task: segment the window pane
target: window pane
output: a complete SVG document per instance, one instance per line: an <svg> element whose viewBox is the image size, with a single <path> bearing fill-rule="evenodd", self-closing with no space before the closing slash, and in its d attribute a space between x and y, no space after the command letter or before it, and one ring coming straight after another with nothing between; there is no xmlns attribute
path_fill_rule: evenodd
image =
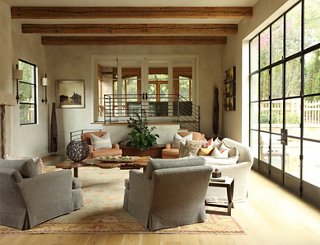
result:
<svg viewBox="0 0 320 245"><path fill-rule="evenodd" d="M272 72L271 89L271 97L272 99L277 98L282 98L283 96L283 74L282 65L278 65L278 66L272 68Z"/></svg>
<svg viewBox="0 0 320 245"><path fill-rule="evenodd" d="M253 155L253 157L258 159L258 149L259 151L258 142L258 132L256 131L252 131L251 129L250 142L250 148Z"/></svg>
<svg viewBox="0 0 320 245"><path fill-rule="evenodd" d="M251 129L258 129L259 123L258 124L259 112L259 103L257 102L253 102L255 103L251 103L251 112L250 116L251 122L250 121L251 125Z"/></svg>
<svg viewBox="0 0 320 245"><path fill-rule="evenodd" d="M184 97L185 99L190 100L190 95L189 97L190 89L190 79L183 77L180 76L179 79L179 95Z"/></svg>
<svg viewBox="0 0 320 245"><path fill-rule="evenodd" d="M319 49L305 55L304 62L304 73L305 77L304 84L304 93L305 95L310 94L320 93L320 51Z"/></svg>
<svg viewBox="0 0 320 245"><path fill-rule="evenodd" d="M35 72L35 67L33 65L26 63L22 61L19 61L19 69L23 70L23 76L22 81L25 82L33 84L35 84L35 76L34 78Z"/></svg>
<svg viewBox="0 0 320 245"><path fill-rule="evenodd" d="M320 96L316 96L312 97L308 97L304 98L304 138L307 138L319 140L320 138Z"/></svg>
<svg viewBox="0 0 320 245"><path fill-rule="evenodd" d="M303 168L303 180L304 180L316 186L320 187L320 177L319 179L320 173L320 158L318 157L314 157L314 154L318 152L320 148L320 143L311 142L306 140L303 143L303 154L304 158L303 163L304 161Z"/></svg>
<svg viewBox="0 0 320 245"><path fill-rule="evenodd" d="M149 84L148 87L148 100L151 101L156 101L156 84Z"/></svg>
<svg viewBox="0 0 320 245"><path fill-rule="evenodd" d="M271 165L276 168L281 169L282 169L282 160L283 150L283 146L281 143L280 139L281 139L280 135L271 135Z"/></svg>
<svg viewBox="0 0 320 245"><path fill-rule="evenodd" d="M320 11L319 13L320 5L320 0L305 0L304 3L304 14L305 12L304 19L304 48L307 48L314 45L319 43L320 41Z"/></svg>
<svg viewBox="0 0 320 245"><path fill-rule="evenodd" d="M268 133L260 133L260 159L266 163L269 163L269 156L270 134Z"/></svg>
<svg viewBox="0 0 320 245"><path fill-rule="evenodd" d="M301 50L301 3L299 3L292 9L286 14L286 57L298 52Z"/></svg>
<svg viewBox="0 0 320 245"><path fill-rule="evenodd" d="M164 83L160 84L160 101L168 101L168 85L167 83Z"/></svg>
<svg viewBox="0 0 320 245"><path fill-rule="evenodd" d="M258 41L258 37L255 37L250 43L250 71L251 73L257 70L258 70L258 60L259 54Z"/></svg>
<svg viewBox="0 0 320 245"><path fill-rule="evenodd" d="M260 73L260 98L261 100L265 100L269 99L270 92L269 89L269 81L270 83L269 74L269 70L266 70Z"/></svg>
<svg viewBox="0 0 320 245"><path fill-rule="evenodd" d="M301 86L301 71L300 66L301 68L300 59L301 58L297 58L292 60L291 60L286 63L286 71L285 90L285 96L287 97L296 96L300 96Z"/></svg>
<svg viewBox="0 0 320 245"><path fill-rule="evenodd" d="M35 120L35 106L33 105L24 104L20 104L20 124L31 124L36 123Z"/></svg>
<svg viewBox="0 0 320 245"><path fill-rule="evenodd" d="M251 101L258 101L259 97L259 90L258 90L259 88L258 83L259 85L258 80L258 74L254 74L256 75L251 76Z"/></svg>
<svg viewBox="0 0 320 245"><path fill-rule="evenodd" d="M285 117L286 123L286 127L288 131L288 135L300 137L300 127L301 103L301 99L299 98L295 98L297 99L290 99L286 100L286 112Z"/></svg>
<svg viewBox="0 0 320 245"><path fill-rule="evenodd" d="M271 131L275 133L281 133L281 129L283 126L283 101L281 100L275 100L277 101L272 101L271 106Z"/></svg>
<svg viewBox="0 0 320 245"><path fill-rule="evenodd" d="M285 155L286 153L285 160L285 172L290 174L298 178L300 178L300 151L300 140L295 139L288 137L288 143L285 148Z"/></svg>
<svg viewBox="0 0 320 245"><path fill-rule="evenodd" d="M283 44L284 28L283 17L280 18L280 19L273 24L271 28L272 30L272 43L271 41L272 49L272 63L273 63L282 59L283 55Z"/></svg>
<svg viewBox="0 0 320 245"><path fill-rule="evenodd" d="M35 99L35 95L34 92L35 86L32 84L19 83L19 94L20 102L34 103Z"/></svg>
<svg viewBox="0 0 320 245"><path fill-rule="evenodd" d="M192 67L173 67L173 93L175 94L179 94L179 95L184 97L184 99L191 101L192 99L190 95L191 95L192 91Z"/></svg>
<svg viewBox="0 0 320 245"><path fill-rule="evenodd" d="M268 102L261 102L260 105L260 129L264 131L269 131L270 113L270 103Z"/></svg>
<svg viewBox="0 0 320 245"><path fill-rule="evenodd" d="M37 83L36 74L37 69L35 65L19 60L18 65L19 69L23 70L23 76L21 82L19 82L19 86L18 90L19 90L20 112L20 124L35 124L36 122L36 109L37 111L36 102L36 87Z"/></svg>
<svg viewBox="0 0 320 245"><path fill-rule="evenodd" d="M270 28L268 28L260 34L260 68L262 68L270 64Z"/></svg>

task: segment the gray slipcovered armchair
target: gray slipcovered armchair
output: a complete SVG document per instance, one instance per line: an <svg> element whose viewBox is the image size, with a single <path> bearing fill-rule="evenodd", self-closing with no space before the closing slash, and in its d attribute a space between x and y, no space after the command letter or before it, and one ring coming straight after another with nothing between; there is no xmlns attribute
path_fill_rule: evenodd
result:
<svg viewBox="0 0 320 245"><path fill-rule="evenodd" d="M155 230L189 224L197 223L205 221L205 197L207 190L209 181L212 171L212 167L204 164L204 159L197 157L190 158L170 159L152 159L144 173L132 169L129 174L129 179L125 183L126 187L124 201L124 209L127 211L140 222L149 230Z"/></svg>
<svg viewBox="0 0 320 245"><path fill-rule="evenodd" d="M81 188L81 183L77 180L72 178L72 172L69 170L62 170L48 173L40 174L40 167L31 159L29 160L0 160L0 224L20 229L29 229L36 225L56 217L70 212L83 206L83 202Z"/></svg>

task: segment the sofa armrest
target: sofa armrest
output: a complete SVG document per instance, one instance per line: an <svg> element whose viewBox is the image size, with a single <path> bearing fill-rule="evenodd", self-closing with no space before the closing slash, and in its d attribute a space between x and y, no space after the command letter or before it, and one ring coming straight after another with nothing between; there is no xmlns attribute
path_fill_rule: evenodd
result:
<svg viewBox="0 0 320 245"><path fill-rule="evenodd" d="M120 148L119 144L115 143L116 144L112 144L112 148L116 149L120 149Z"/></svg>
<svg viewBox="0 0 320 245"><path fill-rule="evenodd" d="M30 228L36 225L45 221L53 218L70 212L73 210L72 203L72 174L71 170L61 170L35 176L35 177L24 179L18 183L20 189L26 206Z"/></svg>
<svg viewBox="0 0 320 245"><path fill-rule="evenodd" d="M139 221L147 226L149 216L148 218L152 197L153 184L151 180L145 177L143 173L132 169L129 173L129 182L130 188L129 186L128 208L129 212Z"/></svg>
<svg viewBox="0 0 320 245"><path fill-rule="evenodd" d="M88 145L89 149L89 157L91 157L92 159L93 155L92 157L93 153L94 150L92 145Z"/></svg>

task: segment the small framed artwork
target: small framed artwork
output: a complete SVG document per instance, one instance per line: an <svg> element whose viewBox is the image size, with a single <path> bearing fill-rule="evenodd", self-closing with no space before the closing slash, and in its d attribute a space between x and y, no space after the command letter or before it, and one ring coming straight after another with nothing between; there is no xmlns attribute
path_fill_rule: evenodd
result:
<svg viewBox="0 0 320 245"><path fill-rule="evenodd" d="M224 109L227 111L235 111L236 109L236 67L233 67L225 71L224 76Z"/></svg>
<svg viewBox="0 0 320 245"><path fill-rule="evenodd" d="M230 82L235 81L236 73L236 69L237 68L233 67L227 70L226 71L225 78L225 82Z"/></svg>
<svg viewBox="0 0 320 245"><path fill-rule="evenodd" d="M68 79L64 80L57 80L56 82L56 86L57 106L59 108L85 108L85 85L84 80L79 80Z"/></svg>
<svg viewBox="0 0 320 245"><path fill-rule="evenodd" d="M226 111L235 111L236 109L236 103L235 99L237 98L234 97L227 97L226 99L225 97L224 107Z"/></svg>

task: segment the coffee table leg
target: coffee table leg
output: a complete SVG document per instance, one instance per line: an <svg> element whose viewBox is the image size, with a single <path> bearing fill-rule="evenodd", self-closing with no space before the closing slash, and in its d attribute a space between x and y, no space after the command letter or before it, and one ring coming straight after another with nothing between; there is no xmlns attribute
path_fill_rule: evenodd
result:
<svg viewBox="0 0 320 245"><path fill-rule="evenodd" d="M74 177L76 177L77 179L78 175L78 168L74 168Z"/></svg>

